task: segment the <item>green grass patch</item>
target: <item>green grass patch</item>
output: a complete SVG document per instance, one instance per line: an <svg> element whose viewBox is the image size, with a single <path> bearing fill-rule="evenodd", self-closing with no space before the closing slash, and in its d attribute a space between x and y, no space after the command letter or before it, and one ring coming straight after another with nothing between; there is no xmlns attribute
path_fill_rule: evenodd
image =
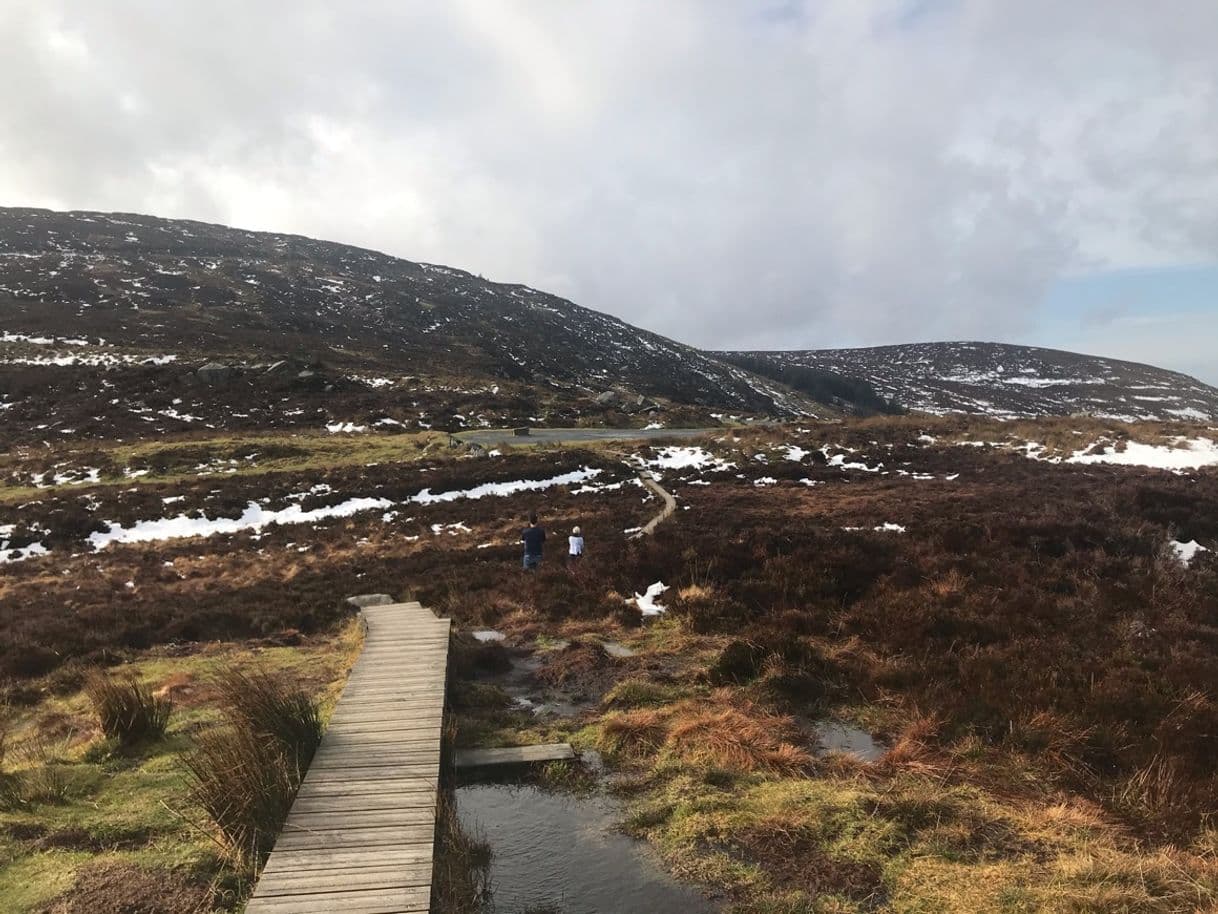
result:
<svg viewBox="0 0 1218 914"><path fill-rule="evenodd" d="M150 655L121 669L150 691L173 697L173 709L164 737L126 746L104 736L82 691L50 696L14 717L3 763L4 773L28 783L40 780L43 765L52 768L62 788L54 798L35 797L26 789L19 802L0 808L0 910L14 914L39 911L49 900L71 888L78 873L100 864L129 865L151 873L172 871L240 887L214 835L188 801L189 782L181 761L200 737L221 728L220 695L208 682L222 669L262 670L296 677L316 698L333 703L362 638L356 624L335 635L300 646L251 650L239 645L212 645L202 653L179 657Z"/></svg>
<svg viewBox="0 0 1218 914"><path fill-rule="evenodd" d="M86 452L69 449L46 453L42 462L62 465L64 469L100 468L99 482L91 485L63 485L41 488L25 485L0 486L0 501L9 502L39 497L58 490L86 490L100 486L134 486L164 484L227 476L250 476L382 464L409 463L453 452L446 434L432 432L354 435L282 434L220 435L168 441L163 440L95 447ZM11 469L21 469L27 458L9 455L0 459L0 478ZM127 470L144 473L134 478L124 475Z"/></svg>

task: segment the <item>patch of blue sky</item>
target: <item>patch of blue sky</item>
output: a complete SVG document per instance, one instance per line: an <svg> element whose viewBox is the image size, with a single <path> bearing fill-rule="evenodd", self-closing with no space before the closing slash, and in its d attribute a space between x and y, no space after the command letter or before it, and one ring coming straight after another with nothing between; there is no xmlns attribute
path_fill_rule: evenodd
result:
<svg viewBox="0 0 1218 914"><path fill-rule="evenodd" d="M1117 270L1064 278L1053 285L1041 304L1034 328L1023 342L1140 361L1191 374L1210 384L1218 384L1218 263L1164 268Z"/></svg>

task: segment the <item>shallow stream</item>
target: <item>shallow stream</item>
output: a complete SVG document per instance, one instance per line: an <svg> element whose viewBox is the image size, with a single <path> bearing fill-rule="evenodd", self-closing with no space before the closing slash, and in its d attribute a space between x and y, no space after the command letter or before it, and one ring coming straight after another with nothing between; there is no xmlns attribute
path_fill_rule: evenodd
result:
<svg viewBox="0 0 1218 914"><path fill-rule="evenodd" d="M657 914L702 914L717 911L717 907L694 889L672 879L660 867L646 845L616 831L615 824L621 816L619 804L608 796L560 794L525 785L477 784L456 789L457 812L463 829L488 841L494 853L489 874L492 896L487 914L523 914L527 911L549 914Z"/></svg>

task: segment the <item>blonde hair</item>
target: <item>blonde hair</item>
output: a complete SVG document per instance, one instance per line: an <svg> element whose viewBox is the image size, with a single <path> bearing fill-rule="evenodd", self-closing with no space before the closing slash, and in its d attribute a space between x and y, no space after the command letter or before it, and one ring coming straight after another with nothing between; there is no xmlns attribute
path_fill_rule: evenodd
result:
<svg viewBox="0 0 1218 914"><path fill-rule="evenodd" d="M572 531L573 535L577 536L581 535L580 526L575 526Z"/></svg>

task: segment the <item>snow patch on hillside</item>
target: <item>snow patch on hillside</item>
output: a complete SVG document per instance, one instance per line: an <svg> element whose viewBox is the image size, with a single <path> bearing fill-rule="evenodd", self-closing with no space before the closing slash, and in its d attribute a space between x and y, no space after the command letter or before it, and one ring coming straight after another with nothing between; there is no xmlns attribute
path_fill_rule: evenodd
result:
<svg viewBox="0 0 1218 914"><path fill-rule="evenodd" d="M1124 449L1119 451L1112 445L1107 445L1099 453L1092 453L1092 448L1075 451L1065 462L1079 464L1105 464L1146 467L1173 470L1197 469L1205 466L1218 465L1218 445L1211 439L1202 437L1194 439L1174 438L1170 444L1153 445L1132 441L1126 442Z"/></svg>

